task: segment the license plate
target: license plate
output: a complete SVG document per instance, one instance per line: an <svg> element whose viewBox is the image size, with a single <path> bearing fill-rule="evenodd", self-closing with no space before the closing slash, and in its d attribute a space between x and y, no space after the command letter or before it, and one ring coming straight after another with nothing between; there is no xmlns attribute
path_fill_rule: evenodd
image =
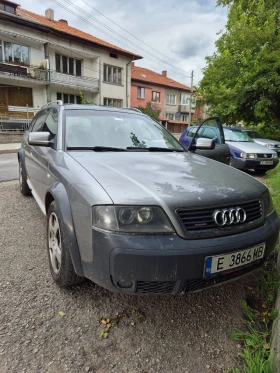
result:
<svg viewBox="0 0 280 373"><path fill-rule="evenodd" d="M234 252L229 254L221 255L206 257L205 262L205 271L204 276L208 276L212 274L225 271L239 267L263 258L265 251L265 243L252 247L245 250Z"/></svg>
<svg viewBox="0 0 280 373"><path fill-rule="evenodd" d="M260 164L263 165L273 165L273 161L261 161Z"/></svg>

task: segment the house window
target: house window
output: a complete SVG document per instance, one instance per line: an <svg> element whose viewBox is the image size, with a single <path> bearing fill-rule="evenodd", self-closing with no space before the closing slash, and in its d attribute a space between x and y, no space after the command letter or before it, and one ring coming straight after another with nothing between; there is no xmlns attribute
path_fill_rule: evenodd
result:
<svg viewBox="0 0 280 373"><path fill-rule="evenodd" d="M121 85L122 81L121 77L122 73L122 69L121 68L108 65L104 64L103 77L104 82L107 82L116 84Z"/></svg>
<svg viewBox="0 0 280 373"><path fill-rule="evenodd" d="M160 92L158 92L152 91L152 102L160 102Z"/></svg>
<svg viewBox="0 0 280 373"><path fill-rule="evenodd" d="M29 47L18 44L15 44L10 42L2 41L0 39L0 60L3 61L19 63L29 64Z"/></svg>
<svg viewBox="0 0 280 373"><path fill-rule="evenodd" d="M182 94L181 97L181 104L184 105L189 105L190 103L190 96L185 94Z"/></svg>
<svg viewBox="0 0 280 373"><path fill-rule="evenodd" d="M119 108L122 108L123 105L122 104L123 101L118 99L108 98L104 98L104 106L111 106Z"/></svg>
<svg viewBox="0 0 280 373"><path fill-rule="evenodd" d="M145 99L145 88L142 87L138 87L138 98L143 99Z"/></svg>
<svg viewBox="0 0 280 373"><path fill-rule="evenodd" d="M10 13L15 14L15 12L16 6L14 6L8 5L3 2L0 2L0 10L5 11Z"/></svg>
<svg viewBox="0 0 280 373"><path fill-rule="evenodd" d="M172 105L176 105L176 95L168 94L167 97L167 104Z"/></svg>
<svg viewBox="0 0 280 373"><path fill-rule="evenodd" d="M62 100L64 104L65 103L70 103L75 104L75 103L79 104L81 103L80 96L76 96L72 94L64 94L57 92L57 100Z"/></svg>
<svg viewBox="0 0 280 373"><path fill-rule="evenodd" d="M81 76L81 65L82 61L77 59L58 54L55 54L55 58L56 70L58 72L63 72L64 74L68 74L72 75Z"/></svg>
<svg viewBox="0 0 280 373"><path fill-rule="evenodd" d="M182 115L182 119L180 119L184 122L187 122L188 120L188 115Z"/></svg>
<svg viewBox="0 0 280 373"><path fill-rule="evenodd" d="M171 113L166 113L166 118L170 120L174 120L174 118L175 114Z"/></svg>

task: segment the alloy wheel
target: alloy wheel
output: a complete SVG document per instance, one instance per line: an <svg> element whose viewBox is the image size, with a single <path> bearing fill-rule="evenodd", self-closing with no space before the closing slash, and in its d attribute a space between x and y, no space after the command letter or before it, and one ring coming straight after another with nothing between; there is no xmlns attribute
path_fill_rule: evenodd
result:
<svg viewBox="0 0 280 373"><path fill-rule="evenodd" d="M48 245L51 264L53 270L55 274L58 274L60 270L61 266L61 236L59 223L57 215L53 212L52 212L49 217L48 232Z"/></svg>

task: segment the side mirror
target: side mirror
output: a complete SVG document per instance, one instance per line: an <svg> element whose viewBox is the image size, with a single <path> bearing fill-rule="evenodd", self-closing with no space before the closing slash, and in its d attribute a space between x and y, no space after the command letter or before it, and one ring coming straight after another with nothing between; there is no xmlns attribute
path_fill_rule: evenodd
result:
<svg viewBox="0 0 280 373"><path fill-rule="evenodd" d="M200 138L196 140L196 144L191 148L195 149L206 150L211 150L215 149L215 141L212 139L204 138Z"/></svg>
<svg viewBox="0 0 280 373"><path fill-rule="evenodd" d="M52 145L52 143L50 140L50 136L51 136L49 132L31 132L30 134L29 132L28 141L29 145L41 146L45 146L48 147Z"/></svg>

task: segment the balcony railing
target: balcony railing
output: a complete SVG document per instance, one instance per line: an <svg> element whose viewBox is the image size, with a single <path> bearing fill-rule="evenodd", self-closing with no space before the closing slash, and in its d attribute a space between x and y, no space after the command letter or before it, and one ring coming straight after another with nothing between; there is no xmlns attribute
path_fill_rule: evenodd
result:
<svg viewBox="0 0 280 373"><path fill-rule="evenodd" d="M99 86L99 80L95 78L79 76L70 75L61 73L56 71L50 70L50 82L55 84L59 84L69 86L74 88L78 88L85 89L89 91L93 91L95 92L98 90Z"/></svg>
<svg viewBox="0 0 280 373"><path fill-rule="evenodd" d="M50 84L56 84L61 85L68 86L72 88L80 89L94 92L97 92L99 88L99 79L88 77L81 76L77 76L65 74L52 70L47 69L43 69L37 66L23 66L14 64L6 63L0 63L0 74L4 74L12 79L28 80L32 80L37 83Z"/></svg>
<svg viewBox="0 0 280 373"><path fill-rule="evenodd" d="M179 112L184 113L189 113L190 111L190 105L188 104L180 104L179 107ZM192 105L191 108L191 113L194 113L195 111L195 105Z"/></svg>

